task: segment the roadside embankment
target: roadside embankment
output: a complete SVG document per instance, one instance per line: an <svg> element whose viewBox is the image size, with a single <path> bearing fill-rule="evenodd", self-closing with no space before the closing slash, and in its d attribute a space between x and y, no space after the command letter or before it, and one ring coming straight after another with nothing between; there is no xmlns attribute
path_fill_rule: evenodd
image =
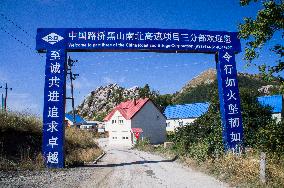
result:
<svg viewBox="0 0 284 188"><path fill-rule="evenodd" d="M9 112L0 112L0 170L34 169L39 169L43 168L43 158L41 154L42 134L42 124L39 118L29 114L25 114ZM66 166L72 166L84 164L84 162L89 162L93 161L102 154L102 150L98 146L94 138L93 133L75 128L65 128L65 146Z"/></svg>
<svg viewBox="0 0 284 188"><path fill-rule="evenodd" d="M188 166L197 170L213 176L224 182L228 183L232 186L241 187L284 187L284 161L283 156L280 156L274 153L267 153L266 166L266 183L261 182L260 177L260 152L257 150L247 150L246 153L240 156L236 156L230 153L221 155L217 157L212 157L208 156L205 158L201 158L198 154L201 150L195 149L196 155L185 154L181 154L175 147L165 149L162 145L155 146L148 144L150 143L146 140L142 141L135 146L136 149L160 155L164 157L172 160L176 160L185 166Z"/></svg>

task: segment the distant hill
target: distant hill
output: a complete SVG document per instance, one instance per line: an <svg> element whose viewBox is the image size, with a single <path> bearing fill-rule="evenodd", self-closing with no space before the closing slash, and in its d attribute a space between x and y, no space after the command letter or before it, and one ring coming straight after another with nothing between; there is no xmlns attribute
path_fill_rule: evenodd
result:
<svg viewBox="0 0 284 188"><path fill-rule="evenodd" d="M117 84L110 84L106 86L102 86L97 88L88 95L84 100L77 108L77 113L88 119L102 120L116 105L123 101L130 99L142 97L148 97L152 99L157 105L161 111L168 105L173 104L179 104L201 102L210 101L212 94L217 92L217 87L216 72L213 68L203 72L199 75L187 83L180 91L173 94L160 95L158 91L152 91L147 83L144 87L138 87L136 86L128 89L122 87ZM239 87L249 89L254 92L258 92L260 96L263 95L267 95L277 93L279 89L279 83L276 79L271 82L263 81L260 75L253 75L249 74L239 73L238 75Z"/></svg>
<svg viewBox="0 0 284 188"><path fill-rule="evenodd" d="M218 86L217 85L216 70L210 69L203 72L199 75L190 81L173 97L172 102L176 104L189 103L209 101L213 93L217 91ZM278 93L279 89L279 82L276 78L271 82L269 82L262 80L260 75L256 74L238 73L239 88L245 88L249 89L253 92L259 93L259 95L268 95Z"/></svg>

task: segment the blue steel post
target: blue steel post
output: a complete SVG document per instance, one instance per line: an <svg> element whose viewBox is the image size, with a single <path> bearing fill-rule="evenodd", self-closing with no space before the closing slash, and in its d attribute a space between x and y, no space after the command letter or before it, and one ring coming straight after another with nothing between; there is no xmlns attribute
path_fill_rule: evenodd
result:
<svg viewBox="0 0 284 188"><path fill-rule="evenodd" d="M66 52L62 49L48 49L46 53L45 83L44 94L44 99L43 122L43 146L42 150L45 161L45 165L50 168L64 168L64 130L65 98L65 83L66 77L65 72L66 56Z"/></svg>
<svg viewBox="0 0 284 188"><path fill-rule="evenodd" d="M218 86L219 93L220 107L222 126L222 132L224 147L225 151L231 151L236 154L240 154L243 149L243 130L241 112L240 98L238 86L237 73L235 59L235 55L233 51L225 50L227 51L219 51L218 54L217 70Z"/></svg>

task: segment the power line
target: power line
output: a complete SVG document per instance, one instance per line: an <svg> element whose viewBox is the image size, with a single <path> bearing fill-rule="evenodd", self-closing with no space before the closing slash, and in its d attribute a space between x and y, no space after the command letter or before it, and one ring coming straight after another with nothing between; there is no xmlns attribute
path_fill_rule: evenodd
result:
<svg viewBox="0 0 284 188"><path fill-rule="evenodd" d="M124 61L135 61L140 59L144 59L151 58L154 56L155 59L155 57L159 57L162 55L155 53L155 55L152 54L148 56L137 57L131 58L122 59L117 59L115 60L120 62ZM0 15L8 22L12 24L23 32L29 36L29 37L34 38L34 37L29 34L25 29L6 16L2 13ZM33 49L28 45L22 41L18 39L10 33L3 28L0 28L9 35L20 43L34 52L34 49ZM96 57L93 59L97 59L106 57L110 57L117 56L117 53L112 53L114 54L103 55L100 57ZM127 54L131 52L129 52L119 52L119 54ZM177 67L181 67L181 65L176 65L178 64L174 65ZM38 53L36 53L42 57L44 57L44 56ZM166 52L165 56L168 55ZM155 69L159 69L161 68L157 68ZM187 66L186 64L185 66Z"/></svg>
<svg viewBox="0 0 284 188"><path fill-rule="evenodd" d="M34 50L30 47L32 46L27 45L27 44L20 40L16 37L7 31L2 27L0 29L4 31L6 33L11 37L20 43L27 48L34 52ZM39 56L44 57L44 56L38 53L37 53Z"/></svg>
<svg viewBox="0 0 284 188"><path fill-rule="evenodd" d="M2 13L0 15L7 21L11 23L26 34L31 37L32 37L27 31L17 24Z"/></svg>

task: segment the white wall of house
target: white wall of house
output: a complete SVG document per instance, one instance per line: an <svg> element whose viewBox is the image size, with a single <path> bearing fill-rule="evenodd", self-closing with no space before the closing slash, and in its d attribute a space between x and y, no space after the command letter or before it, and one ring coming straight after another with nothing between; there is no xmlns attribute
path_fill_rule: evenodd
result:
<svg viewBox="0 0 284 188"><path fill-rule="evenodd" d="M132 129L133 128L142 128L143 132L141 136L141 139L146 137L150 139L151 144L156 144L163 143L166 139L166 119L164 116L156 107L151 101L148 101L142 108L139 112L138 111L132 119L131 124Z"/></svg>
<svg viewBox="0 0 284 188"><path fill-rule="evenodd" d="M168 119L166 120L167 128L166 126L166 131L175 131L176 128L187 125L188 124L190 124L194 122L197 118L187 118L185 119Z"/></svg>
<svg viewBox="0 0 284 188"><path fill-rule="evenodd" d="M106 126L108 130L109 134L109 144L112 145L120 145L131 146L132 142L131 137L131 120L127 120L123 117L119 111L116 111L109 121L106 122Z"/></svg>

